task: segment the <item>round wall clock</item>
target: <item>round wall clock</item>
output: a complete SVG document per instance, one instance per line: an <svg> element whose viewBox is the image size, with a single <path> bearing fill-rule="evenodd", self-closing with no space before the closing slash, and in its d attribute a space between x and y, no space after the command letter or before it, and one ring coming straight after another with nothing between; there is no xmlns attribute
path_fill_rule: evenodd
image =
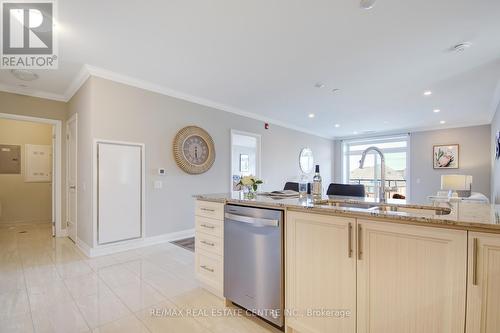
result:
<svg viewBox="0 0 500 333"><path fill-rule="evenodd" d="M195 126L189 126L180 130L175 136L173 144L174 157L177 164L184 172L191 174L200 174L205 172L210 169L214 162L215 158L215 149L213 141L210 135L206 131L199 127Z"/></svg>

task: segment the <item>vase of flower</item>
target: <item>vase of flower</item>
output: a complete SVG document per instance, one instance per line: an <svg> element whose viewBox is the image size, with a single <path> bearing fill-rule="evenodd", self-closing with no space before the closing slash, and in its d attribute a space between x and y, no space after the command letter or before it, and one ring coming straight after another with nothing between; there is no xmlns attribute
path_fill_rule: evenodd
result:
<svg viewBox="0 0 500 333"><path fill-rule="evenodd" d="M263 181L253 176L245 176L240 178L240 180L238 184L241 188L244 194L245 198L253 198L255 197L255 193L258 189L258 186L263 183Z"/></svg>

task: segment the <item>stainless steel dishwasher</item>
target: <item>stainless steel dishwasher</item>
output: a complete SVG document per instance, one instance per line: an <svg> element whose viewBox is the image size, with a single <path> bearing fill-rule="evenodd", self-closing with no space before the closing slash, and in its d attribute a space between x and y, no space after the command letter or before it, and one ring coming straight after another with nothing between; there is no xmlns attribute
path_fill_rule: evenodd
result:
<svg viewBox="0 0 500 333"><path fill-rule="evenodd" d="M283 212L279 210L265 209L233 205L226 205L225 210L224 233L224 297L236 304L254 313L268 321L280 327L284 325L283 313L284 305L283 240Z"/></svg>

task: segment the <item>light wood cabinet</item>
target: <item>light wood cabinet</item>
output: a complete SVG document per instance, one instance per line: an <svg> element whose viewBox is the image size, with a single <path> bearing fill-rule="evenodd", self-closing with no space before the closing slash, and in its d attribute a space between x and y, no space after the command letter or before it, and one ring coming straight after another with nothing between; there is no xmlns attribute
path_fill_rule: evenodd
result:
<svg viewBox="0 0 500 333"><path fill-rule="evenodd" d="M489 234L483 233L469 232L468 267L467 308L467 333L500 333L500 235Z"/></svg>
<svg viewBox="0 0 500 333"><path fill-rule="evenodd" d="M287 212L285 227L286 239L286 267L285 275L286 279L286 309L297 312L287 314L286 325L287 332L300 332L307 333L311 332L346 333L355 332L356 280L356 266L354 236L355 219L296 212ZM311 310L323 310L339 310L344 312L324 314L307 312Z"/></svg>
<svg viewBox="0 0 500 333"><path fill-rule="evenodd" d="M224 207L224 203L211 202L198 200L196 203L195 214L195 272L198 280L203 287L221 298L223 297L223 234L224 220L223 222Z"/></svg>
<svg viewBox="0 0 500 333"><path fill-rule="evenodd" d="M357 227L359 244L357 263L357 333L456 333L464 331L465 323L466 299L467 239L467 231L397 224L357 219ZM500 261L500 251L496 259Z"/></svg>

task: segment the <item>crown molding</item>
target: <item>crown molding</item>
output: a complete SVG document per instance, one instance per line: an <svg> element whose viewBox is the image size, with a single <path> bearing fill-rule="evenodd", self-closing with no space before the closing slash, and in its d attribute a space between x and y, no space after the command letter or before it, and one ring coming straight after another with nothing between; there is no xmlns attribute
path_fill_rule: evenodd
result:
<svg viewBox="0 0 500 333"><path fill-rule="evenodd" d="M15 87L3 84L0 84L0 91L16 94L27 96L40 98L58 101L63 102L67 101L65 95L56 94L39 90L19 87Z"/></svg>
<svg viewBox="0 0 500 333"><path fill-rule="evenodd" d="M65 101L68 102L77 92L80 89L90 76L89 69L88 71L87 65L83 65L79 72L75 76L70 84L67 88L64 94Z"/></svg>
<svg viewBox="0 0 500 333"><path fill-rule="evenodd" d="M332 139L332 136L321 135L314 131L287 123L282 121L243 110L235 107L212 101L208 99L202 98L175 90L165 86L159 85L140 79L124 75L94 66L86 65L88 71L90 76L97 77L134 87L183 100L208 107L260 121L269 123L278 126L290 129L328 139Z"/></svg>

